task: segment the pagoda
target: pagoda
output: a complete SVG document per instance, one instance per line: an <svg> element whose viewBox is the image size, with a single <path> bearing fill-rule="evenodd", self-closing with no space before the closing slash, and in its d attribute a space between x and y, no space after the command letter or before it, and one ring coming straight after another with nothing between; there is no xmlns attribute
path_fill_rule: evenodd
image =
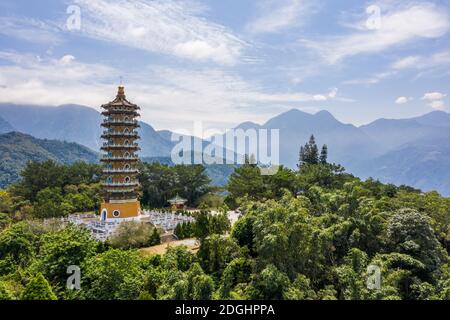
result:
<svg viewBox="0 0 450 320"><path fill-rule="evenodd" d="M107 104L101 106L104 110L101 114L105 117L102 124L105 129L101 137L106 140L101 149L106 153L102 156L101 161L104 165L103 172L104 180L102 181L103 195L103 201L101 205L101 221L122 219L131 220L139 217L141 212L140 203L138 199L138 193L139 183L137 177L138 173L137 164L139 159L136 153L140 149L136 141L140 138L136 130L139 126L138 121L135 119L140 116L138 112L140 108L126 99L124 86L120 85L115 99Z"/></svg>

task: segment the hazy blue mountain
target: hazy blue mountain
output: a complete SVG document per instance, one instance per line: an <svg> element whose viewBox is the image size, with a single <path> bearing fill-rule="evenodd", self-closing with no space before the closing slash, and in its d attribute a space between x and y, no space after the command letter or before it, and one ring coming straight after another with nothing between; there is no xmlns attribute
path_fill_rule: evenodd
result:
<svg viewBox="0 0 450 320"><path fill-rule="evenodd" d="M249 121L246 122L242 123L238 126L237 125L236 129L241 129L245 130L252 129L258 129L262 127L259 124Z"/></svg>
<svg viewBox="0 0 450 320"><path fill-rule="evenodd" d="M23 169L28 161L38 161L53 160L60 163L69 164L78 161L83 161L93 163L98 161L99 154L94 152L86 147L75 143L71 143L54 140L38 139L26 134L15 132L5 133L0 135L0 187L3 187L18 180L22 169Z"/></svg>
<svg viewBox="0 0 450 320"><path fill-rule="evenodd" d="M439 127L450 127L450 113L449 113L442 111L434 111L412 119L423 125Z"/></svg>
<svg viewBox="0 0 450 320"><path fill-rule="evenodd" d="M363 178L373 177L382 181L399 185L406 184L426 191L437 190L445 195L450 195L450 114L442 111L435 111L419 117L398 120L380 119L359 128L352 125L344 124L335 119L329 112L325 111L311 114L294 109L270 119L263 125L246 122L236 127L246 130L251 128L260 129L280 129L280 162L292 168L297 164L299 148L308 140L310 135L314 134L319 147L323 144L329 145L329 161L342 164L348 171Z"/></svg>
<svg viewBox="0 0 450 320"><path fill-rule="evenodd" d="M443 132L447 131L450 127L450 114L440 111L435 111L422 116L409 119L380 119L359 128L387 150L385 151L392 150L405 144L420 140L429 139L427 140L438 139L442 136Z"/></svg>
<svg viewBox="0 0 450 320"><path fill-rule="evenodd" d="M0 104L0 116L10 123L17 131L28 134L41 139L55 139L64 141L75 142L86 146L93 150L99 150L101 141L100 137L102 130L100 126L101 116L96 110L88 107L76 105L65 105L58 107L39 106L27 105Z"/></svg>
<svg viewBox="0 0 450 320"><path fill-rule="evenodd" d="M271 119L262 125L254 124L247 122L242 124L237 127L245 130L252 128L259 129L279 129L280 139L280 162L288 167L295 168L298 163L299 151L300 147L306 143L313 133L316 138L316 142L321 146L326 143L329 147L329 157L330 161L343 164L350 167L358 160L374 156L380 154L381 148L378 144L359 128L349 124L344 124L335 119L329 112L323 111L313 114L306 113L296 109L292 109Z"/></svg>
<svg viewBox="0 0 450 320"><path fill-rule="evenodd" d="M100 149L102 142L100 137L103 129L100 125L102 120L102 115L94 109L89 107L78 105L65 105L57 107L5 104L0 104L0 116L13 126L16 131L26 133L38 138L54 139L71 142L76 142L96 151ZM141 128L138 129L141 137L141 156L167 156L172 148L172 144L161 136L148 124L141 122Z"/></svg>
<svg viewBox="0 0 450 320"><path fill-rule="evenodd" d="M164 139L168 141L171 141L172 133L172 131L168 130L160 130L156 132Z"/></svg>
<svg viewBox="0 0 450 320"><path fill-rule="evenodd" d="M0 134L6 133L9 132L14 131L14 128L5 120L1 117L0 118Z"/></svg>
<svg viewBox="0 0 450 320"><path fill-rule="evenodd" d="M450 114L442 111L434 111L419 117L408 119L380 119L360 128L372 138L387 149L383 154L375 158L362 161L352 168L354 173L362 178L370 176L375 177L384 182L410 185L425 191L436 190L449 197L450 194Z"/></svg>
<svg viewBox="0 0 450 320"><path fill-rule="evenodd" d="M372 177L397 184L406 184L426 190L436 189L444 194L450 194L448 183L448 142L450 135L450 114L442 111L435 111L422 116L409 119L381 119L360 127L338 121L331 113L324 110L313 115L294 109L274 117L262 125L251 122L245 122L236 127L244 130L253 129L280 129L280 163L292 168L296 168L300 146L307 142L311 134L315 135L319 147L326 143L329 147L329 161L344 165L348 171L362 177ZM53 139L79 143L93 150L98 150L102 142L100 136L103 129L99 126L103 116L97 111L89 107L76 105L67 105L56 107L25 105L0 104L0 130L15 130L40 138ZM167 130L156 131L148 124L141 122L140 134L141 138L141 157L158 157L162 159L170 157L171 151L176 142L170 141L172 132ZM222 175L222 170L215 170L216 176ZM207 141L199 141L203 147L207 146ZM225 181L225 178L215 178L214 181Z"/></svg>
<svg viewBox="0 0 450 320"><path fill-rule="evenodd" d="M424 191L436 190L445 196L450 196L450 132L446 131L439 139L433 138L425 138L409 143L403 145L376 158L361 162L358 168L355 168L353 173L363 178L374 177L385 183L392 183L398 185L402 184L409 185Z"/></svg>
<svg viewBox="0 0 450 320"><path fill-rule="evenodd" d="M141 127L138 130L141 138L139 142L141 149L140 156L152 157L165 156L170 155L171 150L173 146L171 142L160 135L153 127L146 123L140 122Z"/></svg>

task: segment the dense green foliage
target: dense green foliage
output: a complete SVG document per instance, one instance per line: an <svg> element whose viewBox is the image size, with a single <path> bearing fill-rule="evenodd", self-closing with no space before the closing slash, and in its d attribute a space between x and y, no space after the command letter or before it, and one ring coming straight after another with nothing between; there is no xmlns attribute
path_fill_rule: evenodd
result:
<svg viewBox="0 0 450 320"><path fill-rule="evenodd" d="M205 239L208 235L213 234L224 234L229 232L231 227L230 222L225 213L214 214L210 214L209 212L203 210L199 212L194 214L195 221L178 224L173 233L180 239L195 237L199 239Z"/></svg>
<svg viewBox="0 0 450 320"><path fill-rule="evenodd" d="M119 227L115 231L109 241L112 247L117 248L125 249L140 248L160 244L161 241L159 231L150 225L150 224L131 221L121 223Z"/></svg>
<svg viewBox="0 0 450 320"><path fill-rule="evenodd" d="M188 205L193 205L197 204L198 200L209 191L209 186L210 180L206 174L204 165L191 165L193 166L181 165L171 166L157 163L142 164L139 179L142 185L143 194L141 202L145 207L160 208L168 205L167 201L172 198L178 195L188 200Z"/></svg>
<svg viewBox="0 0 450 320"><path fill-rule="evenodd" d="M101 201L100 186L99 182L101 175L101 166L93 164L88 164L84 162L77 162L71 165L62 165L50 160L43 162L29 162L21 174L22 180L9 188L9 193L10 198L14 199L14 205L11 204L7 212L15 211L18 215L30 215L37 218L48 218L66 216L72 213L79 212L96 211L99 207Z"/></svg>
<svg viewBox="0 0 450 320"><path fill-rule="evenodd" d="M67 186L73 185L63 180L47 186L45 180L33 182L31 172L21 185L1 194L3 215L0 220L0 299L270 299L338 299L343 300L366 299L407 299L411 300L450 299L450 199L442 197L436 192L423 193L410 187L387 185L371 179L363 181L345 172L341 166L327 163L315 150L313 162L303 161L295 172L283 167L274 176L261 176L260 169L249 161L235 170L229 181L227 203L238 208L242 215L232 227L225 214L213 214L204 210L194 214L195 223L180 225L175 232L180 238L195 236L201 245L195 254L184 247L170 247L164 255L147 255L133 248L152 243L156 229L125 223L109 243L103 244L93 240L87 231L79 227L37 222L12 215L25 202L34 206L47 205L67 196ZM81 266L81 290L66 290L67 268L71 265ZM381 289L367 287L368 268L376 266L381 271ZM155 179L146 187L156 191L163 178ZM155 166L164 174L169 174L168 183L176 183L164 166ZM26 183L40 183L31 193ZM192 174L202 174L200 169L192 169ZM56 188L60 191L49 192L47 188ZM57 210L48 205L47 211Z"/></svg>
<svg viewBox="0 0 450 320"><path fill-rule="evenodd" d="M57 300L56 296L53 292L48 282L41 273L38 273L36 277L32 278L26 286L24 290L21 298L24 300Z"/></svg>

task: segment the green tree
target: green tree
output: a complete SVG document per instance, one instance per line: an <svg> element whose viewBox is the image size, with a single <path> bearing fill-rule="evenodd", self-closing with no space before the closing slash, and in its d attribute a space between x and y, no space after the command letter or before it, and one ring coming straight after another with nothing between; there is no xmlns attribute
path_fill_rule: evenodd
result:
<svg viewBox="0 0 450 320"><path fill-rule="evenodd" d="M314 135L311 135L309 142L304 145L306 146L301 147L299 157L299 162L298 167L300 167L304 164L318 164L319 162L319 153L317 145L315 141L315 139Z"/></svg>
<svg viewBox="0 0 450 320"><path fill-rule="evenodd" d="M290 283L287 275L280 271L273 265L269 265L264 269L259 274L255 275L251 285L251 299L276 300L281 300L288 289Z"/></svg>
<svg viewBox="0 0 450 320"><path fill-rule="evenodd" d="M209 226L209 234L224 234L228 232L231 228L231 224L226 213L220 213L216 215L210 215L208 220Z"/></svg>
<svg viewBox="0 0 450 320"><path fill-rule="evenodd" d="M126 249L139 248L147 246L156 244L159 238L159 234L156 229L149 224L140 222L132 221L123 222L118 226L109 240L112 247L117 248ZM155 229L158 234L158 236L154 233Z"/></svg>
<svg viewBox="0 0 450 320"><path fill-rule="evenodd" d="M5 281L1 281L0 279L0 301L9 300L14 300L14 295L8 287L7 282Z"/></svg>
<svg viewBox="0 0 450 320"><path fill-rule="evenodd" d="M97 300L126 299L137 299L144 288L145 282L145 273L142 267L142 259L138 251L125 251L116 249L112 249L93 257L89 258L83 266L84 273L82 286L85 298Z"/></svg>
<svg viewBox="0 0 450 320"><path fill-rule="evenodd" d="M0 213L11 213L13 210L13 201L11 196L8 191L0 189Z"/></svg>
<svg viewBox="0 0 450 320"><path fill-rule="evenodd" d="M209 190L209 185L210 181L211 181L206 173L204 165L176 165L174 168L177 178L177 191L181 196L186 198L190 204L195 204L199 198L206 194Z"/></svg>
<svg viewBox="0 0 450 320"><path fill-rule="evenodd" d="M250 213L246 213L245 215L241 216L238 220L234 225L231 234L233 238L237 240L239 246L243 247L245 246L249 251L252 256L254 256L254 237L255 237L253 228L256 217Z"/></svg>
<svg viewBox="0 0 450 320"><path fill-rule="evenodd" d="M207 273L211 274L220 278L224 269L226 268L227 264L237 257L241 256L240 248L234 240L230 238L215 234L213 234L207 238L202 241L197 256L202 267Z"/></svg>
<svg viewBox="0 0 450 320"><path fill-rule="evenodd" d="M205 274L198 276L193 279L193 293L192 298L195 300L210 300L212 297L214 290L214 283L213 279L209 276Z"/></svg>
<svg viewBox="0 0 450 320"><path fill-rule="evenodd" d="M149 247L150 246L153 246L161 244L161 237L159 232L157 228L153 228L153 230L148 242Z"/></svg>
<svg viewBox="0 0 450 320"><path fill-rule="evenodd" d="M311 284L309 279L303 275L298 274L294 281L284 293L283 298L287 300L316 300L317 296L315 292L311 287Z"/></svg>
<svg viewBox="0 0 450 320"><path fill-rule="evenodd" d="M240 167L236 168L234 172L230 176L227 186L227 189L230 193L229 197L236 200L239 198L247 196L248 198L256 200L261 199L265 196L265 190L263 178L261 174L260 170L255 164L246 163Z"/></svg>
<svg viewBox="0 0 450 320"><path fill-rule="evenodd" d="M268 197L273 199L277 199L281 198L286 190L287 190L293 194L295 194L297 190L296 176L295 172L283 166L280 166L275 174L271 175L267 175L263 177L264 184L267 189L267 193Z"/></svg>
<svg viewBox="0 0 450 320"><path fill-rule="evenodd" d="M187 271L191 266L194 260L194 255L190 252L189 252L185 246L177 246L175 247L169 247L162 259L161 264L164 269L168 270L173 269L171 270Z"/></svg>
<svg viewBox="0 0 450 320"><path fill-rule="evenodd" d="M326 144L322 146L321 152L320 156L319 161L321 164L327 164L328 152L328 148Z"/></svg>
<svg viewBox="0 0 450 320"><path fill-rule="evenodd" d="M88 259L95 256L98 244L92 237L89 231L73 225L67 227L53 232L46 233L41 236L38 257L36 264L37 269L57 288L64 288L67 277L67 268L72 265L80 266Z"/></svg>
<svg viewBox="0 0 450 320"><path fill-rule="evenodd" d="M230 263L228 263L222 275L220 288L219 290L221 298L228 299L232 290L236 285L241 284L248 283L251 278L252 273L253 269L253 261L248 259L244 257L234 258Z"/></svg>
<svg viewBox="0 0 450 320"><path fill-rule="evenodd" d="M32 278L26 286L23 293L21 298L24 300L57 300L56 296L53 292L51 286L41 273L39 273L34 277Z"/></svg>
<svg viewBox="0 0 450 320"><path fill-rule="evenodd" d="M387 232L387 238L390 245L394 251L407 254L423 262L428 272L433 272L439 269L445 258L445 254L431 226L431 222L430 218L414 210L408 209L404 209L398 211L389 221Z"/></svg>
<svg viewBox="0 0 450 320"><path fill-rule="evenodd" d="M63 202L63 197L62 197L60 188L55 187L53 188L48 187L43 189L37 193L36 199L36 203L34 207L34 215L39 218L47 218L60 217L65 215L61 207L61 203Z"/></svg>
<svg viewBox="0 0 450 320"><path fill-rule="evenodd" d="M195 232L194 232L196 237L201 240L205 239L209 234L210 230L209 225L209 213L205 211L201 211L197 216L196 219L195 228Z"/></svg>
<svg viewBox="0 0 450 320"><path fill-rule="evenodd" d="M35 251L34 242L36 238L29 224L25 222L19 222L8 227L0 232L0 260L4 260L5 263L10 258L13 263L19 266L23 266L27 265L34 255Z"/></svg>
<svg viewBox="0 0 450 320"><path fill-rule="evenodd" d="M177 237L178 239L182 239L186 238L184 232L184 223L179 223L181 224L177 224L175 228L174 233Z"/></svg>
<svg viewBox="0 0 450 320"><path fill-rule="evenodd" d="M204 195L208 193L210 180L207 175L204 166L200 165L182 165L170 166L158 163L140 164L141 172L139 176L143 191L141 202L150 207L162 207L166 206L168 200L178 194L187 199L189 204L195 204Z"/></svg>

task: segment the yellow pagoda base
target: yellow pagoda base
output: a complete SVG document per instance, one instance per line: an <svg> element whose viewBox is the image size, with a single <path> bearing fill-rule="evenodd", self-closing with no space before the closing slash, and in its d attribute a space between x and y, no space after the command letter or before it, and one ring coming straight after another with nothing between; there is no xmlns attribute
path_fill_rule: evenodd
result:
<svg viewBox="0 0 450 320"><path fill-rule="evenodd" d="M140 202L135 199L133 200L128 200L118 201L120 200L106 202L102 202L100 211L101 213L101 220L116 219L129 219L139 217L141 212Z"/></svg>

